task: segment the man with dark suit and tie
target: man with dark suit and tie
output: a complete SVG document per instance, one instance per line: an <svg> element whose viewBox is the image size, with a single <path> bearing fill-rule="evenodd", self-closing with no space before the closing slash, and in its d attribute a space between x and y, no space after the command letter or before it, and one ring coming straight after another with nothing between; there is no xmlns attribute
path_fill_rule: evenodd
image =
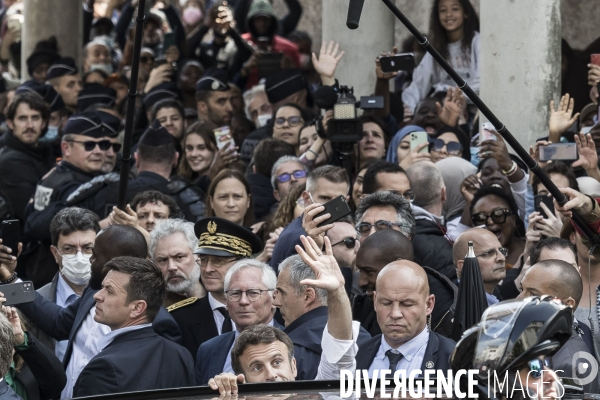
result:
<svg viewBox="0 0 600 400"><path fill-rule="evenodd" d="M177 322L181 329L184 344L195 356L201 344L223 333L231 332L236 328L226 308L227 301L224 290L224 278L230 268L239 260L248 258L262 251L263 245L259 237L249 230L239 225L224 219L216 217L209 217L197 222L194 228L198 241L196 248L194 252L197 256L196 262L200 265L200 278L208 295L200 299L186 299L169 307L169 312Z"/></svg>
<svg viewBox="0 0 600 400"><path fill-rule="evenodd" d="M72 398L74 385L79 375L88 362L100 351L99 344L101 338L111 331L108 327L100 324L94 320L95 310L95 302L93 297L101 288L103 276L102 269L107 262L117 256L127 256L146 258L148 253L147 243L143 234L133 227L121 225L113 225L100 232L96 238L91 259L91 276L88 286L80 298L66 308L57 305L37 294L34 302L21 304L17 306L38 328L57 340L68 340L63 362L68 380L60 398ZM170 340L177 342L181 342L181 333L176 323L164 308L161 308L152 324L156 333ZM16 259L11 262L0 264L0 280L7 284L18 280L15 273ZM3 259L12 257L5 253Z"/></svg>
<svg viewBox="0 0 600 400"><path fill-rule="evenodd" d="M133 257L115 257L104 266L105 277L102 283L102 289L93 296L96 302L94 321L109 327L111 331L100 339L98 346L100 351L85 367L79 376L73 390L74 397L79 397L147 390L152 390L193 386L193 359L185 348L156 334L151 324L162 306L166 290L166 283L161 271L152 261Z"/></svg>
<svg viewBox="0 0 600 400"><path fill-rule="evenodd" d="M328 307L327 290L301 285L300 282L306 279L316 279L315 273L302 259L298 254L287 258L279 264L279 272L276 289L274 293L273 305L279 308L286 327L284 331L290 338L294 345L294 355L296 359L297 380L310 380L315 379L322 353L321 343L324 329L327 323ZM362 327L357 341L359 346L372 337Z"/></svg>
<svg viewBox="0 0 600 400"><path fill-rule="evenodd" d="M195 376L197 385L204 385L208 383L209 379L223 372L233 372L231 361L231 350L236 339L243 330L251 326L262 324L267 324L280 329L284 328L273 319L275 308L273 304L273 295L277 281L275 274L271 267L264 263L251 259L245 259L237 262L227 273L224 280L224 287L227 300L227 309L236 327L235 331L225 333L202 344L198 350L196 361Z"/></svg>
<svg viewBox="0 0 600 400"><path fill-rule="evenodd" d="M373 299L378 323L383 332L361 346L356 357L357 369L368 369L370 378L378 370L406 370L406 377L414 370L421 370L424 377L424 370L441 370L445 372L450 369L449 359L455 345L454 341L430 331L427 322L434 308L435 296L430 294L427 275L424 269L413 261L399 260L389 264L381 270L377 278Z"/></svg>

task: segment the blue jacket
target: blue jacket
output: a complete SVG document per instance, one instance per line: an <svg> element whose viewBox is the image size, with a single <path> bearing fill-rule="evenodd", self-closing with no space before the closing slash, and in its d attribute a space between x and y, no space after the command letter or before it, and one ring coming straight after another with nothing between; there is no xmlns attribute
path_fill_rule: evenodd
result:
<svg viewBox="0 0 600 400"><path fill-rule="evenodd" d="M315 380L321 357L322 350L321 343L323 332L327 323L328 310L326 306L322 306L307 312L298 318L285 328L284 332L288 334L294 345L294 356L296 360L297 373L296 380ZM360 345L366 343L371 337L367 331L361 326L357 343Z"/></svg>
<svg viewBox="0 0 600 400"><path fill-rule="evenodd" d="M88 363L79 376L73 390L74 397L88 396L136 391L186 387L193 386L194 382L192 373L193 363L192 357L185 348L164 338L157 335L151 327L147 327L120 334Z"/></svg>
<svg viewBox="0 0 600 400"><path fill-rule="evenodd" d="M296 255L295 245L302 245L300 239L300 235L307 235L302 226L303 213L301 216L293 220L281 233L274 247L271 260L269 264L275 271L277 274L279 262L280 263L289 256Z"/></svg>
<svg viewBox="0 0 600 400"><path fill-rule="evenodd" d="M69 362L73 348L73 342L77 333L83 322L95 304L93 297L97 291L87 287L79 299L67 307L63 308L52 302L46 299L36 292L36 296L34 302L17 305L17 308L21 311L40 329L58 341L63 340L69 340L63 362L65 370ZM153 322L154 331L161 336L178 344L182 342L180 329L172 317L162 306L158 314Z"/></svg>
<svg viewBox="0 0 600 400"><path fill-rule="evenodd" d="M450 357L456 344L453 340L442 336L430 331L429 334L429 339L420 369L424 373L425 370L440 370L445 371L450 370ZM369 369L381 345L382 335L377 335L362 346L359 346L359 350L356 356L356 369Z"/></svg>
<svg viewBox="0 0 600 400"><path fill-rule="evenodd" d="M235 331L224 333L209 340L200 345L197 352L195 368L195 381L197 385L206 385L210 379L224 371L224 367L230 350L233 345L235 338ZM279 329L283 329L283 326L273 320L274 326Z"/></svg>

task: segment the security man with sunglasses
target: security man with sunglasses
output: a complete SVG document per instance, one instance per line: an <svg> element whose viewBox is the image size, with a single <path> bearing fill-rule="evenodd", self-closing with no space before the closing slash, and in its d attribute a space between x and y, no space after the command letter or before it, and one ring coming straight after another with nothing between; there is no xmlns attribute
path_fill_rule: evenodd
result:
<svg viewBox="0 0 600 400"><path fill-rule="evenodd" d="M25 210L25 233L28 243L26 253L31 254L33 259L23 265L36 265L39 270L35 273L36 279L40 280L37 284L50 282L57 269L49 250L51 240L49 227L52 219L57 212L66 207L65 203L69 195L82 184L90 181L100 174L106 158L106 153L112 145L109 138L117 136L117 130L104 123L96 110L72 115L66 123L61 143L62 159L58 165L38 183L34 196L29 202ZM34 251L35 245L39 242L43 243ZM41 266L46 258L50 264Z"/></svg>

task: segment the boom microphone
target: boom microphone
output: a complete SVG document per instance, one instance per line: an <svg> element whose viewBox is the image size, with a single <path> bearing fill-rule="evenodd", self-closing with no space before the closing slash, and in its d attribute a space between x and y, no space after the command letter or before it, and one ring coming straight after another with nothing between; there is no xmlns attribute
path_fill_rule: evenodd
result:
<svg viewBox="0 0 600 400"><path fill-rule="evenodd" d="M347 20L346 24L348 28L353 30L358 28L361 14L363 8L364 0L350 0L349 5Z"/></svg>

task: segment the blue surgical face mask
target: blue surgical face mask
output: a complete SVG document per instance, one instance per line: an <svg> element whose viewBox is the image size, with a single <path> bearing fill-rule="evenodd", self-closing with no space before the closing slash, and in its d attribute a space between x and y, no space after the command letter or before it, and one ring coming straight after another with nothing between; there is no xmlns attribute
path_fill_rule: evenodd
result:
<svg viewBox="0 0 600 400"><path fill-rule="evenodd" d="M49 126L45 135L41 138L40 137L40 142L51 142L55 140L58 136L58 127L56 126Z"/></svg>

